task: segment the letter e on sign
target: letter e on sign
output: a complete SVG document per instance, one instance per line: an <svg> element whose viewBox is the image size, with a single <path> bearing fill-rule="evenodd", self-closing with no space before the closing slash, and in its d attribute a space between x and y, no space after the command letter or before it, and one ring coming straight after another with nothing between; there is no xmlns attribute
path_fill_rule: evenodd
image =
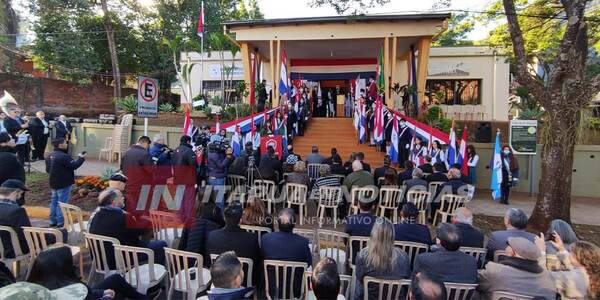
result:
<svg viewBox="0 0 600 300"><path fill-rule="evenodd" d="M153 118L157 118L158 100L158 83L157 79L140 76L138 79L138 117Z"/></svg>

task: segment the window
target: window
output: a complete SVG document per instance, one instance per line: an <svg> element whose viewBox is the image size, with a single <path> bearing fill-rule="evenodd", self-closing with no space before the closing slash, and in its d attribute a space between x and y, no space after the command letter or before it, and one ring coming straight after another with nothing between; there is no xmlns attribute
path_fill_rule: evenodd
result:
<svg viewBox="0 0 600 300"><path fill-rule="evenodd" d="M429 101L430 104L461 105L477 105L481 104L481 92L480 88L481 84L481 79L464 79L456 80L452 79L444 80L439 80L427 80L425 96Z"/></svg>

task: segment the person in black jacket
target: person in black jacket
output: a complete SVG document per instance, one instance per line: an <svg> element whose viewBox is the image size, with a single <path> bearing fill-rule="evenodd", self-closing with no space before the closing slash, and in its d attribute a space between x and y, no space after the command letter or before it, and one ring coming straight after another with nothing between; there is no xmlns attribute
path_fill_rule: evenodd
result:
<svg viewBox="0 0 600 300"><path fill-rule="evenodd" d="M17 204L16 201L21 198L24 193L29 190L22 181L11 179L9 179L0 186L0 225L11 227L16 233L21 250L23 254L29 253L29 249L24 235L22 227L27 226L27 227L31 226L30 220L25 209ZM12 258L16 256L10 240L10 236L6 231L0 232L0 236L4 250L5 257Z"/></svg>
<svg viewBox="0 0 600 300"><path fill-rule="evenodd" d="M461 207L456 209L452 218L452 222L457 228L461 235L461 247L470 247L483 248L484 244L484 234L479 230L473 226L473 214L467 207Z"/></svg>
<svg viewBox="0 0 600 300"><path fill-rule="evenodd" d="M17 134L22 130L28 130L29 125L26 119L22 119L19 115L19 109L16 107L12 108L9 108L8 117L4 120L3 124L5 129L16 143L18 140ZM29 161L29 153L30 149L29 146L29 142L24 144L16 145L15 147L17 150L19 160L22 164L27 161Z"/></svg>
<svg viewBox="0 0 600 300"><path fill-rule="evenodd" d="M43 160L46 147L48 139L50 135L51 126L43 111L38 111L35 118L31 119L29 123L29 131L32 137L33 145L34 148L32 152L32 160Z"/></svg>
<svg viewBox="0 0 600 300"><path fill-rule="evenodd" d="M25 173L24 169L22 165L19 161L16 154L15 143L8 133L4 132L0 132L0 185L9 179L16 179L25 182Z"/></svg>
<svg viewBox="0 0 600 300"><path fill-rule="evenodd" d="M173 165L174 185L184 185L185 187L184 197L180 209L180 214L185 222L192 221L194 213L196 174L197 166L196 155L192 148L191 136L183 135L180 139L180 143L179 147L175 149L172 160Z"/></svg>
<svg viewBox="0 0 600 300"><path fill-rule="evenodd" d="M120 190L113 188L109 188L101 192L98 197L99 207L92 215L88 221L90 233L114 238L118 239L121 245L149 248L154 251L154 263L163 264L165 259L164 247L168 246L166 242L159 240L154 240L150 241L140 239L146 232L146 228L134 228L129 224L137 224L137 220L130 214L123 210L124 204L124 197ZM110 269L115 269L115 262L114 249L112 244L106 242L105 247L107 262Z"/></svg>
<svg viewBox="0 0 600 300"><path fill-rule="evenodd" d="M224 228L210 232L208 236L207 245L207 250L208 254L220 254L227 251L234 251L237 256L252 259L253 261L253 283L258 284L260 276L261 264L260 257L261 257L257 234L247 232L239 226L243 211L242 205L238 202L233 202L225 208L224 215L226 224Z"/></svg>
<svg viewBox="0 0 600 300"><path fill-rule="evenodd" d="M432 164L431 165L432 160L431 156L427 155L424 157L425 163L418 167L424 172L422 173L431 174L434 172Z"/></svg>
<svg viewBox="0 0 600 300"><path fill-rule="evenodd" d="M391 168L391 158L389 155L385 155L384 158L383 162L383 166L378 168L375 168L374 173L373 172L374 185L379 186L379 179L385 177L386 172L390 171L391 172L395 174L397 173L395 169Z"/></svg>
<svg viewBox="0 0 600 300"><path fill-rule="evenodd" d="M277 185L278 184L283 174L282 164L280 160L276 156L274 148L271 146L267 146L267 154L262 157L260 161L258 170L262 179L274 181Z"/></svg>
<svg viewBox="0 0 600 300"><path fill-rule="evenodd" d="M55 138L63 138L68 141L70 142L73 129L72 125L70 123L67 119L65 115L60 115L58 120L55 124Z"/></svg>
<svg viewBox="0 0 600 300"><path fill-rule="evenodd" d="M403 185L405 180L409 180L412 179L412 173L414 168L414 164L411 160L406 160L403 165L404 166L404 170L398 174L397 180L398 186L402 186Z"/></svg>
<svg viewBox="0 0 600 300"><path fill-rule="evenodd" d="M148 150L151 143L149 136L141 136L138 140L136 144L131 146L123 155L120 168L122 172L128 180L125 190L126 206L129 207L136 207L139 198L142 185L153 184L154 175L153 160Z"/></svg>
<svg viewBox="0 0 600 300"><path fill-rule="evenodd" d="M427 182L446 182L448 181L448 177L444 171L446 168L444 163L438 162L433 165L434 172L426 177Z"/></svg>
<svg viewBox="0 0 600 300"><path fill-rule="evenodd" d="M62 227L64 223L63 216L58 203L68 203L72 187L74 183L74 171L80 167L85 162L85 153L81 153L77 159L73 160L67 153L68 143L62 138L60 139L54 139L52 142L55 149L46 159L46 172L49 173L49 180L51 191L50 216L50 227Z"/></svg>

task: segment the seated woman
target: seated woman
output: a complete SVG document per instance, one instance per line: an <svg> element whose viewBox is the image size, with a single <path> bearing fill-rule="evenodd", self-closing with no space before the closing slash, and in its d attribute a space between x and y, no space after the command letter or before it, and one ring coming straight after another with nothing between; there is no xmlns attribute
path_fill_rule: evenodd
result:
<svg viewBox="0 0 600 300"><path fill-rule="evenodd" d="M214 197L211 197L208 202L202 201L204 193L200 191L197 195L197 203L199 203L197 210L196 218L194 224L190 227L184 227L178 249L203 255L204 265L210 266L210 258L206 251L206 241L208 236L211 231L222 228L225 224L221 210L215 203Z"/></svg>
<svg viewBox="0 0 600 300"><path fill-rule="evenodd" d="M363 287L363 279L367 276L379 278L394 279L402 279L410 277L410 263L407 254L402 250L394 246L394 226L387 218L378 218L371 232L371 235L366 247L359 252L356 259L356 283L354 295L354 299L363 299L365 291L365 287ZM369 299L378 299L378 287L373 285L368 287Z"/></svg>
<svg viewBox="0 0 600 300"><path fill-rule="evenodd" d="M267 212L263 202L259 199L251 196L248 199L246 203L246 207L244 208L240 224L243 225L257 226L270 228L273 232L274 228L273 219Z"/></svg>
<svg viewBox="0 0 600 300"><path fill-rule="evenodd" d="M592 243L581 241L577 241L571 244L570 251L567 250L566 246L562 240L560 234L555 233L553 238L548 242L558 251L557 255L562 266L560 271L552 271L550 272L555 281L557 292L561 295L561 299L600 299L600 248ZM536 244L538 248L543 254L539 261L542 268L546 269L545 253L547 249L543 234L536 238Z"/></svg>
<svg viewBox="0 0 600 300"><path fill-rule="evenodd" d="M546 234L548 238L551 238L553 234L558 234L560 237L567 250L571 250L570 249L571 244L578 241L579 239L569 223L559 219L554 219L550 224ZM555 248L553 243L549 239L546 243L547 254L557 254L558 250Z"/></svg>
<svg viewBox="0 0 600 300"><path fill-rule="evenodd" d="M318 197L318 192L320 187L329 186L341 186L340 178L336 176L331 176L331 170L329 165L321 165L319 168L319 178L316 179L312 187L313 197L316 198Z"/></svg>
<svg viewBox="0 0 600 300"><path fill-rule="evenodd" d="M308 188L309 182L309 178L307 172L305 163L303 161L299 161L294 164L293 168L293 172L287 175L287 179L286 182L289 183L303 184L307 186Z"/></svg>
<svg viewBox="0 0 600 300"><path fill-rule="evenodd" d="M26 281L32 283L36 283L49 289L53 290L76 284L84 284L76 274L71 251L67 246L62 246L46 250L37 255L29 275ZM92 287L88 287L88 291L86 299L113 299L116 297L124 297L130 299L151 299L151 297L140 293L133 287L119 274L114 274L107 277Z"/></svg>

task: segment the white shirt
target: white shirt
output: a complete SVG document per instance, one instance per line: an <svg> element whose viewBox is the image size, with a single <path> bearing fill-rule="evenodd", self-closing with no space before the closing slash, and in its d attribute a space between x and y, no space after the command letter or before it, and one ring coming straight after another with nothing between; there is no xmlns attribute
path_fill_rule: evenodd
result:
<svg viewBox="0 0 600 300"><path fill-rule="evenodd" d="M476 167L478 163L479 157L478 153L477 155L476 153L474 156L469 159L467 164L469 168L470 167Z"/></svg>
<svg viewBox="0 0 600 300"><path fill-rule="evenodd" d="M48 134L49 132L49 127L48 122L44 119L40 119L40 120L44 126L44 130L43 132L44 134Z"/></svg>

